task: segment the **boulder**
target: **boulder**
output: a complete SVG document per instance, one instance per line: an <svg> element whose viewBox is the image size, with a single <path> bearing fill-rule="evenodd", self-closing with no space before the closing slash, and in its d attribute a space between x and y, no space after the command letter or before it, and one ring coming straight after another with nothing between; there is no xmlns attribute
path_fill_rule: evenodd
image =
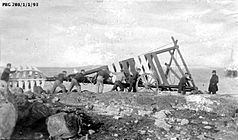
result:
<svg viewBox="0 0 238 140"><path fill-rule="evenodd" d="M57 114L56 114L49 117L48 118L46 122L47 124L47 129L50 135L50 137L57 138L69 138L75 136L81 132L81 126L80 128L81 122L81 118L73 113L68 113L62 112Z"/></svg>
<svg viewBox="0 0 238 140"><path fill-rule="evenodd" d="M155 126L162 128L167 131L169 131L171 127L172 126L168 124L165 120L166 119L168 114L170 114L170 111L168 110L162 110L158 112L157 112L152 116L155 117L155 124L154 122Z"/></svg>
<svg viewBox="0 0 238 140"><path fill-rule="evenodd" d="M17 111L13 103L9 102L8 99L5 98L4 95L8 94L6 90L4 91L0 90L1 95L3 95L0 101L0 139L10 139L12 133L16 124L17 119L18 115L17 116Z"/></svg>

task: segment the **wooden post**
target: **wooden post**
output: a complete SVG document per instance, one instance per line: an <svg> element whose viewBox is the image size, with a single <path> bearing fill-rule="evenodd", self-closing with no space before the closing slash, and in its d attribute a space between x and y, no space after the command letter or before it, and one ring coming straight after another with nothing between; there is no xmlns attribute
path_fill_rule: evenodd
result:
<svg viewBox="0 0 238 140"><path fill-rule="evenodd" d="M179 65L177 61L172 53L172 52L169 51L170 54L172 59L173 59L181 74L184 75L184 73L180 66Z"/></svg>
<svg viewBox="0 0 238 140"><path fill-rule="evenodd" d="M152 74L155 75L157 80L159 83L160 85L162 83L160 79L159 75L155 66L152 60L152 54L146 54L145 56L147 59L154 73Z"/></svg>
<svg viewBox="0 0 238 140"><path fill-rule="evenodd" d="M179 77L179 75L169 66L170 65L166 63L165 65L167 66L167 70L168 68L178 79L179 81L181 77Z"/></svg>
<svg viewBox="0 0 238 140"><path fill-rule="evenodd" d="M191 77L192 80L192 78L191 74L185 62L185 60L184 60L180 51L178 47L177 49L178 53L179 54L183 64L187 72ZM196 87L194 82L195 81L191 80L193 87Z"/></svg>
<svg viewBox="0 0 238 140"><path fill-rule="evenodd" d="M161 77L164 85L169 85L169 84L166 77L162 67L160 63L156 53L152 53L152 55L154 59L156 64Z"/></svg>
<svg viewBox="0 0 238 140"><path fill-rule="evenodd" d="M166 75L166 79L169 73L170 68L169 70L168 67L167 67L165 75ZM170 67L172 63L172 59L173 60L171 56L168 66ZM175 50L176 49L173 49L172 54L174 54Z"/></svg>
<svg viewBox="0 0 238 140"><path fill-rule="evenodd" d="M149 70L148 62L145 58L145 55L142 55L140 56L142 68L146 74L147 73L150 73L150 68ZM145 69L143 69L143 68L144 68Z"/></svg>

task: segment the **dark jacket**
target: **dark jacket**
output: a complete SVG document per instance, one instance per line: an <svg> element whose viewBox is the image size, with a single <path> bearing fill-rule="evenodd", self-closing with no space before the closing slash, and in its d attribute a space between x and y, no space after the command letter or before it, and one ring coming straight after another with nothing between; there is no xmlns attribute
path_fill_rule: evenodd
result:
<svg viewBox="0 0 238 140"><path fill-rule="evenodd" d="M74 78L79 82L82 82L86 80L85 74L81 73L77 73Z"/></svg>
<svg viewBox="0 0 238 140"><path fill-rule="evenodd" d="M62 73L58 74L58 75L56 79L60 81L60 82L67 81L69 79Z"/></svg>
<svg viewBox="0 0 238 140"><path fill-rule="evenodd" d="M184 76L180 79L179 86L185 87L185 86L189 85L188 81L189 79Z"/></svg>
<svg viewBox="0 0 238 140"><path fill-rule="evenodd" d="M219 81L219 79L217 75L212 75L211 79L210 80L208 91L210 92L214 92L218 91L218 87L217 84Z"/></svg>
<svg viewBox="0 0 238 140"><path fill-rule="evenodd" d="M134 83L135 82L136 82L139 76L140 76L138 72L137 72L133 73L133 74L130 78L130 82Z"/></svg>
<svg viewBox="0 0 238 140"><path fill-rule="evenodd" d="M1 76L1 80L3 80L7 82L9 81L9 77L10 73L14 73L16 71L10 71L10 69L9 68L5 68Z"/></svg>

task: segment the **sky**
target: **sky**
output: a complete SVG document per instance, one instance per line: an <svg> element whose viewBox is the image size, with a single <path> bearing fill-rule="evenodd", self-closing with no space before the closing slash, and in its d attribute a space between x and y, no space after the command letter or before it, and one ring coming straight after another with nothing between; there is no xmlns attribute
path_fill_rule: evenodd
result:
<svg viewBox="0 0 238 140"><path fill-rule="evenodd" d="M101 65L108 64L136 56L159 48L164 45L172 42L171 36L178 40L178 44L187 64L192 67L225 67L231 63L231 53L233 47L233 52L234 64L238 64L238 60L234 59L238 57L238 37L238 0L63 0L59 1L55 0L28 0L28 2L38 2L39 7L3 7L1 3L7 0L1 0L0 13L0 40L1 54L0 65L4 65L9 62L16 66L23 65L53 67L75 67L89 65ZM10 0L17 2L25 2L22 0Z"/></svg>

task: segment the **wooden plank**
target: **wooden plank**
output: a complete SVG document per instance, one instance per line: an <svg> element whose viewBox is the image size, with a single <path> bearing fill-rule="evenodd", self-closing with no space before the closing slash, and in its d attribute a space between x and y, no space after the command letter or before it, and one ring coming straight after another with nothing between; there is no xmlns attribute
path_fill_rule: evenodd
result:
<svg viewBox="0 0 238 140"><path fill-rule="evenodd" d="M33 92L34 91L35 81L33 80L30 81L31 91Z"/></svg>
<svg viewBox="0 0 238 140"><path fill-rule="evenodd" d="M108 67L109 71L114 72L115 72L115 70L112 64L109 64Z"/></svg>
<svg viewBox="0 0 238 140"><path fill-rule="evenodd" d="M178 78L179 81L181 79L181 77L179 77L179 75L171 68L169 64L166 63L165 65L167 66L167 70L168 69L174 74L176 78Z"/></svg>
<svg viewBox="0 0 238 140"><path fill-rule="evenodd" d="M142 67L141 63L139 59L139 57L135 57L134 59L135 63L135 67L138 68L139 68L144 72L142 69Z"/></svg>
<svg viewBox="0 0 238 140"><path fill-rule="evenodd" d="M151 73L150 68L149 70L148 62L145 57L146 56L142 55L140 56L141 62L141 64L144 69L145 73Z"/></svg>
<svg viewBox="0 0 238 140"><path fill-rule="evenodd" d="M114 71L115 73L116 71L116 67L114 63L112 64Z"/></svg>
<svg viewBox="0 0 238 140"><path fill-rule="evenodd" d="M135 61L132 57L130 60L129 58L128 64L129 62L129 67L130 73L135 73L136 71Z"/></svg>
<svg viewBox="0 0 238 140"><path fill-rule="evenodd" d="M184 60L180 51L178 47L177 50L180 57L185 68L187 72L191 77L189 78L193 79L192 78L191 74L185 62L185 60ZM194 82L195 81L191 80L193 87L196 87Z"/></svg>
<svg viewBox="0 0 238 140"><path fill-rule="evenodd" d="M159 84L162 83L160 79L159 75L155 66L152 60L152 54L148 54L144 56L147 58L147 59L150 65L152 70L153 70L153 75L157 76L155 77L159 83Z"/></svg>
<svg viewBox="0 0 238 140"><path fill-rule="evenodd" d="M182 76L183 74L184 76L184 73L177 61L172 53L172 52L169 51L169 52L171 56L171 57L175 63L179 70Z"/></svg>
<svg viewBox="0 0 238 140"><path fill-rule="evenodd" d="M173 36L171 38L174 44L174 46L177 46L178 40L175 40Z"/></svg>
<svg viewBox="0 0 238 140"><path fill-rule="evenodd" d="M23 89L23 81L19 80L18 82L18 86Z"/></svg>
<svg viewBox="0 0 238 140"><path fill-rule="evenodd" d="M172 47L160 50L154 52L152 53L158 54L170 51L171 50L177 49L178 47L179 46L174 46Z"/></svg>
<svg viewBox="0 0 238 140"><path fill-rule="evenodd" d="M166 72L165 76L166 74L166 79L169 73L170 68L169 70L167 66ZM168 66L169 64L169 68L171 66L173 58L172 60L172 58L171 56ZM172 50L172 54L174 54L175 50Z"/></svg>
<svg viewBox="0 0 238 140"><path fill-rule="evenodd" d="M154 59L158 69L161 77L164 85L169 85L169 84L166 77L162 67L156 53L152 53Z"/></svg>
<svg viewBox="0 0 238 140"><path fill-rule="evenodd" d="M102 69L107 69L108 71L108 66L106 65L104 66L103 66L89 70L86 71L85 74L88 75L95 73L96 73Z"/></svg>
<svg viewBox="0 0 238 140"><path fill-rule="evenodd" d="M120 62L116 62L114 63L116 70L116 72L120 72L121 68L120 64L118 63Z"/></svg>
<svg viewBox="0 0 238 140"><path fill-rule="evenodd" d="M122 68L123 70L128 72L129 70L128 71L129 67L127 65L127 60L124 60L119 62L122 66Z"/></svg>

